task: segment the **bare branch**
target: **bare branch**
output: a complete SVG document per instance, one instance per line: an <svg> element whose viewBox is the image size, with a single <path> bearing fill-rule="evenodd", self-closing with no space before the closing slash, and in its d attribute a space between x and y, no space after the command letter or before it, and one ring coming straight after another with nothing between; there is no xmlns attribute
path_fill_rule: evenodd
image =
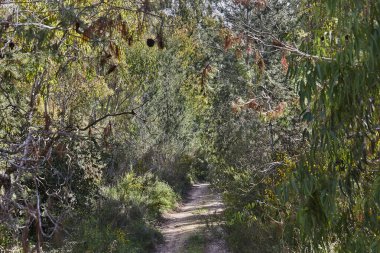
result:
<svg viewBox="0 0 380 253"><path fill-rule="evenodd" d="M107 114L103 116L102 117L95 120L85 127L83 128L78 127L77 126L78 130L83 131L87 130L91 127L92 127L101 121L102 121L110 117L113 117L125 115L135 115L137 114L133 111L135 110L131 110L131 111L120 112L120 113Z"/></svg>
<svg viewBox="0 0 380 253"><path fill-rule="evenodd" d="M15 27L30 26L34 26L43 29L47 29L51 30L58 29L63 29L61 28L55 27L46 25L41 23L32 22L22 23L16 23L5 21L1 21L0 24L3 25L7 25Z"/></svg>
<svg viewBox="0 0 380 253"><path fill-rule="evenodd" d="M327 57L313 55L303 52L294 46L288 44L279 40L272 35L268 35L271 37L272 41L277 41L278 43L277 44L279 45L270 44L257 36L256 34L247 31L249 37L260 43L262 45L266 47L276 48L284 50L298 55L309 59L320 60L331 61L334 59Z"/></svg>

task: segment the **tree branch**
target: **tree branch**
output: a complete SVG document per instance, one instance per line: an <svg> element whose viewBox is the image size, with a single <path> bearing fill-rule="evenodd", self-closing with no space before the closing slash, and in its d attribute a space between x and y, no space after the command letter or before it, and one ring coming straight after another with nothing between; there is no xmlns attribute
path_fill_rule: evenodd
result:
<svg viewBox="0 0 380 253"><path fill-rule="evenodd" d="M86 127L82 128L78 127L77 126L78 130L83 131L87 130L91 127L95 125L101 121L105 120L106 118L119 116L126 115L136 115L136 114L133 108L131 111L120 112L120 113L107 114L103 116L102 117L95 120L89 124Z"/></svg>
<svg viewBox="0 0 380 253"><path fill-rule="evenodd" d="M7 25L15 27L28 26L35 26L42 29L47 29L51 30L55 29L59 29L61 28L46 25L41 23L32 22L22 23L14 23L6 21L1 21L0 24L3 25Z"/></svg>

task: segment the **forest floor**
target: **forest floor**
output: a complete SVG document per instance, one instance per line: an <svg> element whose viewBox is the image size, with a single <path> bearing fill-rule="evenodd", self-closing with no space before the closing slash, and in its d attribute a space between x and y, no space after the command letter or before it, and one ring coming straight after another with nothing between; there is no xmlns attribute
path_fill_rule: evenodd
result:
<svg viewBox="0 0 380 253"><path fill-rule="evenodd" d="M227 253L229 252L223 239L223 231L218 216L224 209L220 195L212 191L209 184L204 183L200 184L195 184L190 191L187 200L175 211L164 214L164 221L161 227L161 231L164 236L165 243L159 246L157 253Z"/></svg>

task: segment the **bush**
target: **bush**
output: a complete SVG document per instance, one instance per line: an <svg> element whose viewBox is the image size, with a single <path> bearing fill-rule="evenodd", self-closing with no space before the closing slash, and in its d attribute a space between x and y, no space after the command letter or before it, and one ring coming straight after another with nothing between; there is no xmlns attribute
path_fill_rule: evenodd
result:
<svg viewBox="0 0 380 253"><path fill-rule="evenodd" d="M110 215L109 215L100 219L94 215L82 223L78 234L81 238L77 242L74 248L73 252L132 252L146 252L153 249L156 243L162 241L162 237L158 231L156 230L142 218L134 220L125 215L127 214L119 211L121 210L116 208L116 212L111 205L104 208L103 212L108 210Z"/></svg>
<svg viewBox="0 0 380 253"><path fill-rule="evenodd" d="M265 223L258 221L253 221L249 219L254 219L254 214L250 217L244 217L241 221L233 220L229 220L228 226L226 226L226 231L228 234L228 243L230 247L233 252L246 253L261 253L282 252L280 247L281 243L281 228L274 223ZM235 214L238 215L239 213Z"/></svg>
<svg viewBox="0 0 380 253"><path fill-rule="evenodd" d="M226 208L224 214L224 218L226 222L227 241L231 249L235 252L243 253L268 252L296 252L297 242L293 238L298 238L294 216L284 212L284 208L280 202L275 198L275 193L271 187L285 179L280 175L288 168L286 166L278 167L276 172L264 178L260 176L257 171L246 169L230 167L225 166L220 168L218 178L216 185L223 190L223 198Z"/></svg>
<svg viewBox="0 0 380 253"><path fill-rule="evenodd" d="M156 218L161 215L165 211L174 208L177 201L177 197L172 188L166 183L159 180L156 176L151 173L147 173L142 176L137 176L132 172L126 174L117 186L109 190L110 197L125 203L130 206L134 206L145 210L141 213L147 213L150 218Z"/></svg>
<svg viewBox="0 0 380 253"><path fill-rule="evenodd" d="M73 252L147 252L153 249L156 244L162 240L162 235L155 229L151 223L156 219L165 211L174 207L177 200L177 196L167 183L160 181L157 177L150 173L140 176L131 172L126 174L116 186L105 190L102 198L98 203L96 210L90 214L88 214L81 224L74 240L76 241Z"/></svg>
<svg viewBox="0 0 380 253"><path fill-rule="evenodd" d="M191 173L191 166L194 159L190 156L185 155L178 157L171 163L167 165L169 169L164 169L160 171L160 177L168 183L174 190L174 191L182 196L184 196L191 186L192 181L190 173Z"/></svg>
<svg viewBox="0 0 380 253"><path fill-rule="evenodd" d="M1 253L3 249L4 250L8 248L16 243L14 239L13 237L12 239L12 234L6 226L2 224L0 224L0 251Z"/></svg>

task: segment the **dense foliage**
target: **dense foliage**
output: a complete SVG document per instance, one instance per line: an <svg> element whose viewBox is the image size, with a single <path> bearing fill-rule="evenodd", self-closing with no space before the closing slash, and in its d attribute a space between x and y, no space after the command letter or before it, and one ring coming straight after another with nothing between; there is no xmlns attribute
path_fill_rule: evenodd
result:
<svg viewBox="0 0 380 253"><path fill-rule="evenodd" d="M150 252L162 239L156 226L162 212L172 209L194 180L208 180L222 193L226 209L223 215L228 244L234 252L379 252L380 164L380 87L379 82L380 4L378 0L351 1L313 0L282 1L256 0L180 0L108 1L84 0L7 1L0 3L0 250L99 252Z"/></svg>
<svg viewBox="0 0 380 253"><path fill-rule="evenodd" d="M300 162L291 180L295 181L294 190L300 195L298 217L303 234L310 247L332 248L342 252L378 252L380 249L378 216L379 212L378 192L379 166L379 98L380 92L378 67L380 63L378 59L380 35L379 31L380 1L363 1L359 3L347 1L310 2L311 7L305 12L302 20L306 27L312 26L312 33L305 35L307 39L302 44L302 48L310 54L319 56L313 60L299 62L299 66L294 66L294 74L299 90L303 117L309 121L309 128L306 132L310 145L310 151ZM314 14L306 16L310 11Z"/></svg>
<svg viewBox="0 0 380 253"><path fill-rule="evenodd" d="M219 134L224 140L236 130L237 135L228 148L215 147L218 152L226 150L228 155L219 156L218 173L222 172L220 186L225 192L227 227L230 231L231 246L238 252L318 251L327 252L379 252L378 190L379 146L379 90L378 57L379 1L301 1L298 6L291 6L288 12L299 17L297 23L293 23L292 18L287 18L286 25L288 32L279 25L271 26L281 12L273 14L278 3L270 3L263 9L254 5L254 1L236 1L247 14L255 10L260 21L242 22L241 18L233 20L236 31L244 27L245 34L252 37L259 46L281 49L286 56L279 61L284 68L289 68L287 84L295 84L299 97L299 104L287 103L288 107L284 114L270 122L270 130L263 133L260 117L250 116L249 123L257 122L255 132L241 130L245 120L230 119L235 125L227 128L224 134ZM268 58L265 62L266 71L274 80L276 69ZM268 102L280 90L281 84L269 89ZM273 148L273 131L277 134L278 146ZM267 33L271 27L280 28L280 33ZM281 139L282 134L290 137L290 144ZM281 10L285 11L289 4L285 3ZM243 143L249 139L255 143ZM273 121L279 126L276 131ZM263 81L268 84L274 81ZM269 23L264 22L269 17ZM265 156L272 151L271 156Z"/></svg>

